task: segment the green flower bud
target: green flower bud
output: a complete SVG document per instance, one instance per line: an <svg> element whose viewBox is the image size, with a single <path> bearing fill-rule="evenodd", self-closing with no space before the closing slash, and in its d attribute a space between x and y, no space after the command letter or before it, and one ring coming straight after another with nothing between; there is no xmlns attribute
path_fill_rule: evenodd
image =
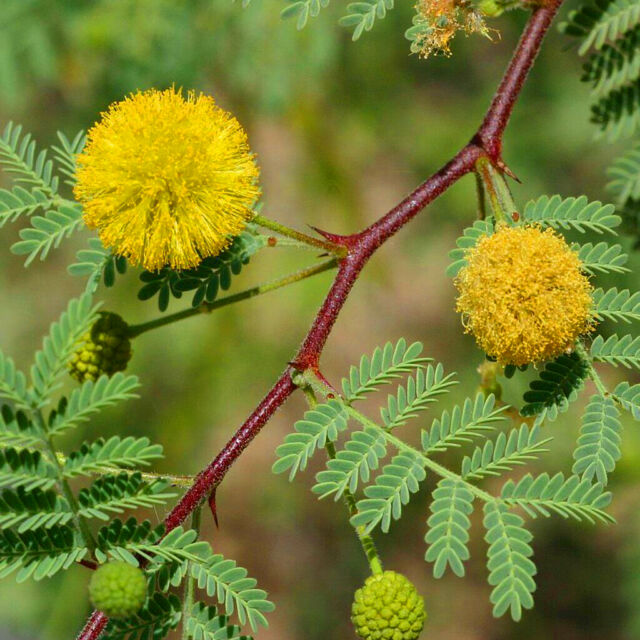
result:
<svg viewBox="0 0 640 640"><path fill-rule="evenodd" d="M89 587L90 598L94 607L112 618L128 618L137 613L145 602L147 593L147 581L142 570L122 561L113 561L101 566L93 573Z"/></svg>
<svg viewBox="0 0 640 640"><path fill-rule="evenodd" d="M127 336L128 330L128 325L118 314L107 312L102 312L90 330L82 339L80 347L73 356L69 364L70 375L80 383L90 380L96 381L100 376L105 374L110 376L119 371L125 370L132 353L130 341Z"/></svg>
<svg viewBox="0 0 640 640"><path fill-rule="evenodd" d="M392 571L386 571L381 574L376 574L367 578L364 585L356 591L352 608L352 619L357 635L366 640L416 640L422 631L426 617L423 600L412 583L404 576Z"/></svg>

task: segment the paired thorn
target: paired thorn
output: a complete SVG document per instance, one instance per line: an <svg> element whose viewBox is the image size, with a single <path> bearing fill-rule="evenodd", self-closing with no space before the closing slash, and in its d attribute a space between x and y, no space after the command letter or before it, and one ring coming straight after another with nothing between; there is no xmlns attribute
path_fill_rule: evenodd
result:
<svg viewBox="0 0 640 640"><path fill-rule="evenodd" d="M208 499L208 504L212 514L216 526L219 530L219 523L217 514L216 497L216 487L211 492Z"/></svg>
<svg viewBox="0 0 640 640"><path fill-rule="evenodd" d="M308 225L311 229L330 243L343 250L348 250L352 246L357 235L355 236L337 234L329 232L312 225Z"/></svg>
<svg viewBox="0 0 640 640"><path fill-rule="evenodd" d="M496 163L496 167L502 172L515 181L519 184L522 184L522 181L518 177L506 164L500 157Z"/></svg>

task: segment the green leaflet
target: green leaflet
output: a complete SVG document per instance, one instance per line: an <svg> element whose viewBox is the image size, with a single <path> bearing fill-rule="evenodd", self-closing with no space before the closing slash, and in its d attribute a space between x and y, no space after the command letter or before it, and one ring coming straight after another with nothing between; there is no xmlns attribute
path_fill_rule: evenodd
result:
<svg viewBox="0 0 640 640"><path fill-rule="evenodd" d="M437 487L433 494L433 500L430 507L431 515L427 522L429 529L425 537L425 541L429 546L425 555L425 560L434 563L433 571L434 577L439 578L443 576L448 565L455 575L461 577L465 575L464 563L470 556L467 544L469 540L469 531L471 524L469 517L473 510L473 495L464 484L450 479L446 478L439 482Z"/></svg>
<svg viewBox="0 0 640 640"><path fill-rule="evenodd" d="M45 212L43 216L33 216L29 219L32 226L19 231L20 241L12 245L11 252L17 255L27 255L25 267L30 265L38 256L41 261L45 260L51 250L59 247L63 239L67 238L84 226L81 206L75 203L67 202Z"/></svg>
<svg viewBox="0 0 640 640"><path fill-rule="evenodd" d="M486 530L485 539L489 546L487 553L487 567L489 571L489 584L494 587L491 593L490 600L494 606L493 613L495 617L500 617L508 610L513 620L520 621L523 609L530 609L534 606L532 594L536 588L534 577L537 571L531 559L534 553L529 543L533 537L524 527L524 520L516 514L508 512L507 507L496 501L486 503L484 507L484 526Z"/></svg>
<svg viewBox="0 0 640 640"><path fill-rule="evenodd" d="M604 44L600 50L593 52L584 66L582 80L586 82L592 82L593 96L602 96L635 80L640 76L640 57L638 53L638 46L640 42L640 24L626 32L614 44Z"/></svg>
<svg viewBox="0 0 640 640"><path fill-rule="evenodd" d="M55 196L58 189L58 179L53 173L53 161L47 158L47 150L36 151L36 143L32 139L31 134L22 134L22 126L9 122L6 126L0 140L0 166L13 177L13 181L26 188L39 191L46 196Z"/></svg>
<svg viewBox="0 0 640 640"><path fill-rule="evenodd" d="M89 475L96 472L111 471L119 467L129 468L137 466L148 466L152 460L162 458L162 445L152 444L147 437L137 438L130 436L123 438L113 436L106 440L101 438L90 444L86 443L81 446L79 450L71 453L65 462L63 472L66 477L73 477L81 475Z"/></svg>
<svg viewBox="0 0 640 640"><path fill-rule="evenodd" d="M267 237L251 230L246 230L234 238L230 246L218 255L205 258L198 266L187 270L176 270L166 267L157 271L143 271L140 275L140 280L144 283L138 293L139 300L148 300L158 295L158 309L165 312L172 297L180 299L185 292L193 292L192 307L197 307L204 303L211 303L216 299L220 291L225 291L230 288L234 276L238 275L254 254L267 245Z"/></svg>
<svg viewBox="0 0 640 640"><path fill-rule="evenodd" d="M408 378L406 386L400 385L396 393L388 396L387 406L380 409L382 421L386 428L390 430L405 424L408 420L417 416L419 412L425 410L429 404L436 402L441 395L447 392L449 387L458 383L453 378L454 374L445 375L442 365L438 363L435 367L431 365L425 368L418 368L414 375Z"/></svg>
<svg viewBox="0 0 640 640"><path fill-rule="evenodd" d="M560 356L553 361L547 362L537 378L530 383L529 389L523 396L524 404L520 412L523 416L540 415L541 419L555 419L558 411L566 411L570 402L576 398L578 392L582 387L589 372L588 363L584 362L578 353L574 351L572 353Z"/></svg>
<svg viewBox="0 0 640 640"><path fill-rule="evenodd" d="M267 598L267 593L263 590L256 588L257 581L253 578L249 577L246 569L237 566L236 562L225 558L219 554L213 554L202 562L197 562L190 565L191 573L200 588L205 589L208 595L217 599L227 615L232 615L235 611L242 625L249 624L253 632L257 631L259 626L267 627L268 623L264 614L273 611L275 607Z"/></svg>
<svg viewBox="0 0 640 640"><path fill-rule="evenodd" d="M478 393L473 401L467 397L462 406L456 405L450 413L445 410L440 418L433 421L430 431L422 431L421 438L423 451L427 454L445 450L452 447L459 447L468 442L474 437L483 437L484 433L494 429L494 423L505 419L500 415L507 407L495 408L495 398L492 394L485 398L484 393Z"/></svg>
<svg viewBox="0 0 640 640"><path fill-rule="evenodd" d="M622 382L617 385L612 395L621 406L632 414L636 420L640 420L640 385L635 385L631 386L628 382Z"/></svg>
<svg viewBox="0 0 640 640"><path fill-rule="evenodd" d="M351 365L348 377L342 378L342 389L346 402L352 402L363 398L365 394L376 391L379 386L390 383L399 378L404 374L419 368L430 359L421 356L423 349L423 344L419 342L409 343L402 337L395 345L388 341L383 347L377 347L371 356L363 355L358 365Z"/></svg>
<svg viewBox="0 0 640 640"><path fill-rule="evenodd" d="M12 359L5 356L0 350L0 396L13 402L20 407L29 406L29 398L27 390L27 383L25 375L17 369Z"/></svg>
<svg viewBox="0 0 640 640"><path fill-rule="evenodd" d="M215 607L208 606L200 601L194 605L187 623L187 632L192 640L251 640L250 638L241 634L241 628L236 625L229 624L229 617L220 614Z"/></svg>
<svg viewBox="0 0 640 640"><path fill-rule="evenodd" d="M596 478L602 486L606 486L609 474L614 470L617 461L621 456L620 448L622 425L619 418L620 413L616 406L613 398L596 395L591 397L583 416L580 434L573 456L575 461L572 472L591 482Z"/></svg>
<svg viewBox="0 0 640 640"><path fill-rule="evenodd" d="M327 442L332 442L336 440L340 432L347 428L348 416L345 406L337 400L330 400L326 403L319 405L305 413L303 420L297 421L294 425L295 432L287 435L284 442L276 450L277 459L272 468L273 473L280 473L289 470L289 481L293 480L297 472L306 469L308 461L318 449L323 448Z"/></svg>
<svg viewBox="0 0 640 640"><path fill-rule="evenodd" d="M33 451L26 449L7 448L0 451L0 487L6 487L14 489L23 488L28 491L36 489L46 490L51 488L55 485L57 477L55 468L42 455L39 451Z"/></svg>
<svg viewBox="0 0 640 640"><path fill-rule="evenodd" d="M50 490L45 491L38 489L28 491L21 487L15 491L3 491L0 497L0 529L10 529L15 527L18 534L42 528L49 529L57 525L67 525L73 518L73 514L66 500Z"/></svg>
<svg viewBox="0 0 640 640"><path fill-rule="evenodd" d="M465 228L462 236L456 240L456 249L449 252L449 257L452 261L447 269L446 274L451 277L455 277L459 272L467 263L465 255L467 251L475 246L482 237L492 235L495 227L490 220L476 220L471 227Z"/></svg>
<svg viewBox="0 0 640 640"><path fill-rule="evenodd" d="M140 385L137 377L118 372L112 376L103 375L96 381L87 381L72 391L68 399L64 398L57 408L50 416L48 423L49 435L58 435L69 429L74 428L80 423L88 420L90 416L110 406L126 400L138 397L134 391L138 389Z"/></svg>
<svg viewBox="0 0 640 640"><path fill-rule="evenodd" d="M599 319L606 318L616 322L620 321L628 323L632 321L640 320L640 293L631 294L627 289L619 291L615 287L606 291L599 289L595 290L593 294L593 311Z"/></svg>
<svg viewBox="0 0 640 640"><path fill-rule="evenodd" d="M36 581L53 576L60 571L66 569L83 559L87 554L87 550L78 534L71 527L58 525L50 528L16 533L11 530L0 531L0 579L16 573L16 581L21 582L31 578Z"/></svg>
<svg viewBox="0 0 640 640"><path fill-rule="evenodd" d="M596 233L614 233L613 229L621 224L621 217L614 214L615 208L612 204L604 205L600 201L589 202L586 196L572 197L564 199L560 195L548 196L544 195L534 201L526 203L523 213L523 217L525 221L555 228L574 229L581 232L592 231Z"/></svg>
<svg viewBox="0 0 640 640"><path fill-rule="evenodd" d="M597 0L584 4L579 10L570 12L567 22L562 23L560 27L566 34L583 39L579 49L580 55L584 55L590 48L601 49L607 41L614 41L623 33L634 26L640 19L640 6L632 0Z"/></svg>
<svg viewBox="0 0 640 640"><path fill-rule="evenodd" d="M357 489L360 481L365 483L369 481L373 472L378 468L380 460L386 456L387 450L385 437L374 429L364 427L363 431L356 431L351 434L351 439L346 442L343 449L338 451L335 458L327 461L327 469L316 474L316 484L312 489L321 499L333 493L336 501L342 497L347 490L354 494Z"/></svg>
<svg viewBox="0 0 640 640"><path fill-rule="evenodd" d="M499 476L503 473L537 458L539 454L546 451L545 447L553 438L540 439L540 430L538 426L534 426L530 429L527 424L522 424L520 428L514 428L508 434L500 433L495 441L487 440L482 447L476 447L471 456L465 456L462 462L461 474L464 479L478 479L491 476Z"/></svg>
<svg viewBox="0 0 640 640"><path fill-rule="evenodd" d="M47 211L54 205L54 199L48 196L41 191L37 190L29 191L16 184L11 190L0 189L0 228L8 223L14 222L22 216L29 216L39 210Z"/></svg>
<svg viewBox="0 0 640 640"><path fill-rule="evenodd" d="M182 616L182 605L180 599L174 594L164 595L160 593L154 593L147 601L140 612L131 618L120 620L110 620L103 638L110 640L150 640L165 637L172 630L177 628Z"/></svg>
<svg viewBox="0 0 640 640"><path fill-rule="evenodd" d="M397 520L401 517L402 506L408 504L412 493L418 492L420 483L426 478L423 460L417 456L403 452L395 455L390 464L384 466L381 473L376 477L375 483L366 487L364 491L366 498L357 502L358 513L349 520L354 527L364 526L366 533L372 531L379 523L383 532L388 532L392 519Z"/></svg>
<svg viewBox="0 0 640 640"><path fill-rule="evenodd" d="M102 279L106 287L114 286L117 274L125 274L127 267L126 257L114 255L110 249L105 249L98 238L89 238L88 243L90 248L79 250L76 255L78 261L68 266L67 270L70 275L83 277L87 277L87 292L92 293L96 291Z"/></svg>
<svg viewBox="0 0 640 640"><path fill-rule="evenodd" d="M0 412L0 447L7 447L19 449L26 448L32 449L38 447L42 441L42 433L36 428L23 411L14 412L8 405L3 405Z"/></svg>
<svg viewBox="0 0 640 640"><path fill-rule="evenodd" d="M554 512L566 518L571 517L579 521L585 519L593 524L597 520L604 523L609 523L615 520L603 510L611 503L611 494L603 491L603 487L600 483L592 484L590 480L573 475L566 479L561 472L551 476L546 472L536 477L528 473L517 482L510 480L504 484L501 494L502 501L509 506L519 506L532 518L541 515L548 517Z"/></svg>
<svg viewBox="0 0 640 640"><path fill-rule="evenodd" d="M66 367L77 346L78 342L89 329L97 317L97 306L92 306L92 300L90 295L85 293L81 298L72 299L58 321L52 324L48 335L43 340L42 349L35 354L34 363L31 368L31 377L35 398L39 406L46 404L48 395L53 389L59 377L66 372Z"/></svg>
<svg viewBox="0 0 640 640"><path fill-rule="evenodd" d="M86 143L86 133L81 129L72 139L67 138L63 132L58 131L57 134L59 145L55 145L51 147L60 173L67 178L63 181L70 186L74 186L76 181L75 176L77 167L76 160L77 155L82 152Z"/></svg>
<svg viewBox="0 0 640 640"><path fill-rule="evenodd" d="M328 7L330 0L285 0L288 4L281 12L282 19L296 19L296 27L299 31L305 27L310 17L317 17L322 9Z"/></svg>
<svg viewBox="0 0 640 640"><path fill-rule="evenodd" d="M591 346L590 354L593 359L607 363L616 366L621 365L627 368L640 368L640 336L636 337L629 335L625 335L620 338L615 334L605 340L600 334L595 338Z"/></svg>
<svg viewBox="0 0 640 640"><path fill-rule="evenodd" d="M353 29L352 40L354 41L358 40L364 31L370 31L373 27L377 19L385 19L387 11L394 9L394 0L366 0L358 2L353 2L347 5L347 14L339 20L339 25Z"/></svg>
<svg viewBox="0 0 640 640"><path fill-rule="evenodd" d="M163 505L178 494L169 490L169 481L161 479L145 482L139 472L131 473L124 472L116 475L107 475L96 479L90 487L81 489L77 497L81 515L86 518L95 518L108 521L112 514L119 514L128 509L148 508Z"/></svg>
<svg viewBox="0 0 640 640"><path fill-rule="evenodd" d="M617 204L622 207L630 199L635 200L640 199L640 147L636 146L622 156L618 157L607 170L607 176L611 179L606 188L615 195Z"/></svg>
<svg viewBox="0 0 640 640"><path fill-rule="evenodd" d="M624 266L627 262L629 257L623 250L622 246L618 244L610 245L604 242L600 242L595 245L591 243L586 243L582 245L573 244L572 249L577 250L578 256L582 263L582 268L588 273L592 275L599 273L623 273L630 270Z"/></svg>

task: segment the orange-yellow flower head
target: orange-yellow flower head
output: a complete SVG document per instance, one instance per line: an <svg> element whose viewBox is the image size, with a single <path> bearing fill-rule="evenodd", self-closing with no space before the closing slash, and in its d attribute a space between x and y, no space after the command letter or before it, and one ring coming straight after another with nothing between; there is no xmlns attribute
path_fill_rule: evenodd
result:
<svg viewBox="0 0 640 640"><path fill-rule="evenodd" d="M251 215L250 207L259 195L258 177L259 171L249 147L245 131L234 117L216 105L211 97L189 93L185 99L180 91L169 89L164 91L152 90L135 94L111 106L89 132L86 148L78 157L77 183L73 192L84 207L84 219L87 225L98 230L102 243L135 264L154 270L167 266L180 269L196 266L203 258L218 254L229 244L231 237L240 233Z"/></svg>
<svg viewBox="0 0 640 640"><path fill-rule="evenodd" d="M451 55L450 42L458 31L463 31L468 35L472 33L478 33L486 37L491 37L491 32L484 22L484 18L487 13L467 0L417 0L416 8L417 12L413 23L421 27L416 33L415 48L422 57L426 58L433 54ZM482 4L483 8L487 7L487 0Z"/></svg>
<svg viewBox="0 0 640 640"><path fill-rule="evenodd" d="M582 264L577 255L567 244L562 236L549 229L543 230L537 227L505 227L482 239L466 255L467 265L459 272L455 283L458 290L457 309L462 315L466 331L473 334L478 344L488 355L496 358L500 364L522 365L550 360L571 349L578 337L593 329L592 300L592 287L582 269Z"/></svg>

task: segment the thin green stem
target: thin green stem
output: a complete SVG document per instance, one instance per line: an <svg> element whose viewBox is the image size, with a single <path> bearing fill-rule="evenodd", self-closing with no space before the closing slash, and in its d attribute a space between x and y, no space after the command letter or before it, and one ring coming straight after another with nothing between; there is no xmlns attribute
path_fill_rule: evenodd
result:
<svg viewBox="0 0 640 640"><path fill-rule="evenodd" d="M190 637L188 630L188 623L193 609L195 581L191 574L190 569L191 562L187 562L187 568L184 588L183 593L182 624L182 640L188 640ZM197 507L192 514L191 523L192 529L199 533L201 520L201 507Z"/></svg>
<svg viewBox="0 0 640 640"><path fill-rule="evenodd" d="M268 245L270 247L292 247L303 250L312 251L316 253L318 252L318 247L300 241L293 238L285 237L281 237L277 238L274 236L270 236L270 241Z"/></svg>
<svg viewBox="0 0 640 640"><path fill-rule="evenodd" d="M350 416L364 426L371 428L382 434L387 441L399 450L407 452L422 459L426 467L441 477L450 479L464 484L474 496L486 502L496 501L495 497L463 479L462 477L429 458L425 453L399 439L388 430L380 426L369 418L345 402L344 405ZM310 371L305 371L304 377L310 386L324 395L331 394L335 395L335 391L327 387L322 380Z"/></svg>
<svg viewBox="0 0 640 640"><path fill-rule="evenodd" d="M576 343L576 352L588 366L589 370L589 374L595 385L599 393L603 396L608 395L608 391L599 375L594 367L592 359L581 341L579 339Z"/></svg>
<svg viewBox="0 0 640 640"><path fill-rule="evenodd" d="M383 572L382 563L377 551L374 540L370 534L366 533L365 528L363 525L355 527L356 533L368 562L372 574L380 574ZM350 490L346 488L343 494L343 500L348 509L350 518L357 514L358 511L355 498ZM302 377L303 384L301 388L310 407L314 409L317 405L317 398L311 386L304 384L305 378ZM330 459L335 459L336 455L335 444L331 441L327 441L325 448L327 455Z"/></svg>
<svg viewBox="0 0 640 640"><path fill-rule="evenodd" d="M486 220L486 197L484 183L480 176L476 170L475 174L476 181L476 188L478 204L478 220Z"/></svg>
<svg viewBox="0 0 640 640"><path fill-rule="evenodd" d="M194 476L184 475L175 475L152 472L142 472L138 470L115 467L104 467L101 469L95 469L91 471L91 475L100 476L124 473L128 475L139 473L143 480L150 482L158 480L166 480L173 486L181 488L188 488L193 484ZM56 450L56 457L60 465L64 465L66 461L66 456L62 453Z"/></svg>
<svg viewBox="0 0 640 640"><path fill-rule="evenodd" d="M173 314L169 314L145 323L130 326L128 335L131 339L146 332L181 320L212 311L219 308L244 300L258 296L292 284L334 268L337 266L337 258L332 258L313 266L296 272L281 278L266 282L246 290L221 298L210 303L206 303L194 308L190 308Z"/></svg>
<svg viewBox="0 0 640 640"><path fill-rule="evenodd" d="M486 502L490 502L495 501L495 497L463 479L460 475L449 470L445 467L434 461L421 451L393 435L390 431L381 427L364 415L350 406L346 405L347 410L351 416L363 425L374 429L384 436L387 441L401 451L405 451L422 459L426 467L441 477L450 479L465 484L469 491L478 498Z"/></svg>
<svg viewBox="0 0 640 640"><path fill-rule="evenodd" d="M63 466L58 457L52 438L48 435L45 422L42 413L39 409L33 409L32 415L39 428L42 433L42 439L45 446L44 452L52 463L55 468L57 477L57 482L60 490L66 499L73 514L75 523L82 536L84 541L92 556L94 553L97 545L94 537L86 520L80 513L80 509L75 496L64 474Z"/></svg>
<svg viewBox="0 0 640 640"><path fill-rule="evenodd" d="M318 249L321 249L338 257L345 257L347 252L347 248L327 240L313 237L258 214L251 221L264 228L270 229L281 235L298 241Z"/></svg>
<svg viewBox="0 0 640 640"><path fill-rule="evenodd" d="M497 222L505 223L509 224L513 219L514 214L518 212L509 188L502 173L496 169L487 157L483 156L477 160L475 166L477 179L482 183L484 190L488 196L492 211Z"/></svg>

